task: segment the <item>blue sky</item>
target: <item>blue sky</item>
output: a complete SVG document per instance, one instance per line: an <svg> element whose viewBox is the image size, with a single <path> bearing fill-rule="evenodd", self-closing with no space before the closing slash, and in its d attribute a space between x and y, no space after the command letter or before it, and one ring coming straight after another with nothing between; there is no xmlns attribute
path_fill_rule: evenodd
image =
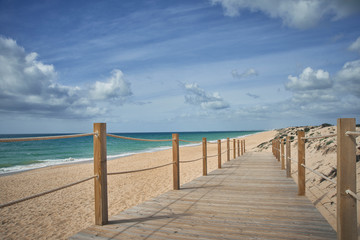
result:
<svg viewBox="0 0 360 240"><path fill-rule="evenodd" d="M0 0L0 133L83 132L91 131L93 122L106 122L111 132L195 131L269 129L299 125L313 125L327 122L334 124L339 117L360 117L360 1L320 0L308 1L304 0L229 0L167 1L163 0L145 1L62 1L58 0L38 1Z"/></svg>

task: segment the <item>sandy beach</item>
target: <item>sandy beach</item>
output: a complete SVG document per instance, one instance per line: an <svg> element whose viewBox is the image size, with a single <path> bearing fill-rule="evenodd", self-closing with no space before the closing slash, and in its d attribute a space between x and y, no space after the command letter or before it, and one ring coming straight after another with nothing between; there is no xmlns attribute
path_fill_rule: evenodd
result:
<svg viewBox="0 0 360 240"><path fill-rule="evenodd" d="M0 239L65 239L90 225L94 224L94 204L93 179L86 182L54 193L1 209L0 214L1 218ZM54 188L89 177L93 175L93 165L89 163L49 167L0 177L0 203L4 203ZM172 189L172 166L165 167L144 172L121 175L108 176L109 217L119 212ZM335 227L336 193L335 187L325 181L320 183L320 177L307 171L307 195L334 228ZM134 170L157 166L172 162L172 149L150 153L143 153L108 161L108 172ZM330 143L328 138L325 142L318 140L307 144L306 161L310 166L327 175L336 165L336 140ZM263 132L244 137L247 151L266 151L271 152L271 141L274 137L286 134L295 136L296 128L286 128L286 129ZM202 161L180 164L180 185L202 175ZM180 147L180 161L192 160L202 157L201 145L189 147ZM335 126L325 128L314 128L305 134L324 134L336 130ZM208 161L208 173L217 168L217 157L210 157ZM217 144L208 144L208 156L217 155ZM297 150L296 140L292 145L292 156L296 159ZM297 180L296 168L293 167L293 179ZM226 142L222 142L222 151L226 150ZM222 162L226 162L226 154L222 154ZM359 190L359 171L357 185ZM359 162L356 167L359 169Z"/></svg>

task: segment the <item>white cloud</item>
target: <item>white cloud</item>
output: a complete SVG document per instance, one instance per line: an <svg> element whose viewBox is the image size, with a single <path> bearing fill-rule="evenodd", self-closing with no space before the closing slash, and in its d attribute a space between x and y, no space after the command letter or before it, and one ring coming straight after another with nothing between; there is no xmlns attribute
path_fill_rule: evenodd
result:
<svg viewBox="0 0 360 240"><path fill-rule="evenodd" d="M287 90L296 91L312 90L321 89L331 88L333 83L330 77L329 73L321 69L314 71L312 68L308 67L303 70L303 71L298 77L290 75L289 74L288 79L291 81L287 83L286 82L285 86Z"/></svg>
<svg viewBox="0 0 360 240"><path fill-rule="evenodd" d="M195 83L191 83L189 84L185 84L184 86L187 92L187 95L185 95L185 101L190 104L197 105L201 106L204 109L208 109L217 110L224 109L229 107L229 104L222 98L218 92L216 92L211 94L204 92L206 91L202 89Z"/></svg>
<svg viewBox="0 0 360 240"><path fill-rule="evenodd" d="M253 12L262 12L271 17L272 18L278 18L282 19L283 23L288 26L303 29L309 28L314 26L323 18L331 16L333 21L343 18L360 11L360 2L357 0L350 0L346 1L340 0L277 0L270 1L266 0L211 0L212 4L221 4L227 16L238 16L242 10L247 9Z"/></svg>
<svg viewBox="0 0 360 240"><path fill-rule="evenodd" d="M305 115L307 119L335 119L341 117L358 117L360 110L360 106L358 103L360 99L360 60L345 63L342 69L337 72L332 78L328 72L321 70L314 70L309 67L304 69L302 73L297 77L289 76L289 82L285 84L286 88L291 93L291 97L278 102L259 105L243 106L239 107L235 113L238 118L245 119L279 119L280 116L283 119L291 117L291 120L300 119L301 121Z"/></svg>
<svg viewBox="0 0 360 240"><path fill-rule="evenodd" d="M0 111L10 113L18 113L35 115L39 116L69 118L76 117L89 117L105 113L106 109L98 106L94 100L118 100L121 104L127 96L131 95L130 85L123 79L123 73L119 70L114 70L107 82L97 82L90 89L73 86L68 86L62 85L57 82L57 73L53 65L46 64L38 60L38 53L26 53L25 49L17 44L15 40L8 38L0 37ZM95 94L92 98L90 93Z"/></svg>
<svg viewBox="0 0 360 240"><path fill-rule="evenodd" d="M345 63L343 67L336 75L335 79L339 89L342 89L346 91L345 93L351 93L360 98L360 59L355 61Z"/></svg>
<svg viewBox="0 0 360 240"><path fill-rule="evenodd" d="M349 50L357 52L360 54L360 37L358 37L356 41L352 43L349 47Z"/></svg>
<svg viewBox="0 0 360 240"><path fill-rule="evenodd" d="M124 75L121 70L116 69L112 71L112 76L105 82L97 81L92 88L90 92L92 98L99 100L105 100L109 99L114 100L119 100L123 101L124 100L128 97L132 95L132 93L130 87L130 83L129 83L124 79Z"/></svg>
<svg viewBox="0 0 360 240"><path fill-rule="evenodd" d="M231 72L234 79L235 78L241 79L246 78L252 76L257 76L258 74L258 73L255 69L251 68L247 70L240 74L239 74L237 70L234 70Z"/></svg>

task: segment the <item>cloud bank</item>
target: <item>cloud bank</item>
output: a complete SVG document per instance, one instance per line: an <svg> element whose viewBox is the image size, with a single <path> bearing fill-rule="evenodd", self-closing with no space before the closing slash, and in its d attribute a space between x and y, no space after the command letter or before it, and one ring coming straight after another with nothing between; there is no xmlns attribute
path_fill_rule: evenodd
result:
<svg viewBox="0 0 360 240"><path fill-rule="evenodd" d="M314 71L312 68L308 67L303 70L303 72L298 76L300 77L294 77L291 75L287 76L290 81L291 82L286 83L285 86L287 90L296 91L313 90L318 89L322 89L331 88L332 84L329 73L321 69Z"/></svg>
<svg viewBox="0 0 360 240"><path fill-rule="evenodd" d="M275 0L271 1L265 0L210 0L213 5L220 4L223 8L226 15L232 17L240 15L241 11L248 10L252 12L262 12L272 18L280 18L284 25L300 29L307 29L315 26L322 20L330 17L332 21L335 21L344 18L360 11L360 2L357 0L348 0L346 1L340 0Z"/></svg>
<svg viewBox="0 0 360 240"><path fill-rule="evenodd" d="M195 83L187 83L189 84L184 84L185 89L187 94L185 96L185 102L189 104L200 106L204 109L218 110L223 109L229 108L229 104L222 98L218 92L215 92L211 94L207 93L204 89L202 89Z"/></svg>
<svg viewBox="0 0 360 240"><path fill-rule="evenodd" d="M89 87L67 86L61 84L57 82L57 73L53 65L46 64L38 60L38 54L34 52L28 54L24 48L18 45L15 40L8 38L0 37L0 107L0 112L14 113L18 112L41 116L47 116L60 118L89 117L105 113L107 109L99 106L97 102L115 101L119 104L123 104L126 100L132 94L129 83L124 80L123 73L119 70L114 70L111 77L106 81L98 81Z"/></svg>
<svg viewBox="0 0 360 240"><path fill-rule="evenodd" d="M356 41L352 43L349 47L349 50L357 52L360 54L360 37L358 37Z"/></svg>
<svg viewBox="0 0 360 240"><path fill-rule="evenodd" d="M353 115L360 111L360 105L358 104L360 101L360 60L350 62L346 62L342 68L337 73L332 76L327 72L321 69L313 70L309 67L305 68L301 74L297 77L288 76L289 82L285 83L285 88L293 94L289 102L281 104L289 111L295 111L305 112L312 115L330 116L334 118L341 116Z"/></svg>

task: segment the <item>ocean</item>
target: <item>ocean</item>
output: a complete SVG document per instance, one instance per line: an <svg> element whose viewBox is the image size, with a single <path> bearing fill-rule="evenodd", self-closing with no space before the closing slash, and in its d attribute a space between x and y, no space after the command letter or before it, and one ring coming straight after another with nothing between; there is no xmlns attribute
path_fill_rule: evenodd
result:
<svg viewBox="0 0 360 240"><path fill-rule="evenodd" d="M93 160L93 136L86 137L37 141L0 143L0 175L3 174L39 168L54 165L91 161ZM119 139L111 137L107 137L107 159L109 160L138 153L158 151L171 148L172 142L148 142ZM224 132L179 132L179 138L183 140L196 141L202 141L202 137L206 137L208 141L215 141L219 139L223 140L227 138L233 138L253 134L261 131L228 131ZM135 138L152 139L171 139L173 133L114 133L112 134ZM0 134L0 138L14 138L33 137L50 136L65 135L63 134L11 134L4 135ZM180 142L181 146L195 144Z"/></svg>

